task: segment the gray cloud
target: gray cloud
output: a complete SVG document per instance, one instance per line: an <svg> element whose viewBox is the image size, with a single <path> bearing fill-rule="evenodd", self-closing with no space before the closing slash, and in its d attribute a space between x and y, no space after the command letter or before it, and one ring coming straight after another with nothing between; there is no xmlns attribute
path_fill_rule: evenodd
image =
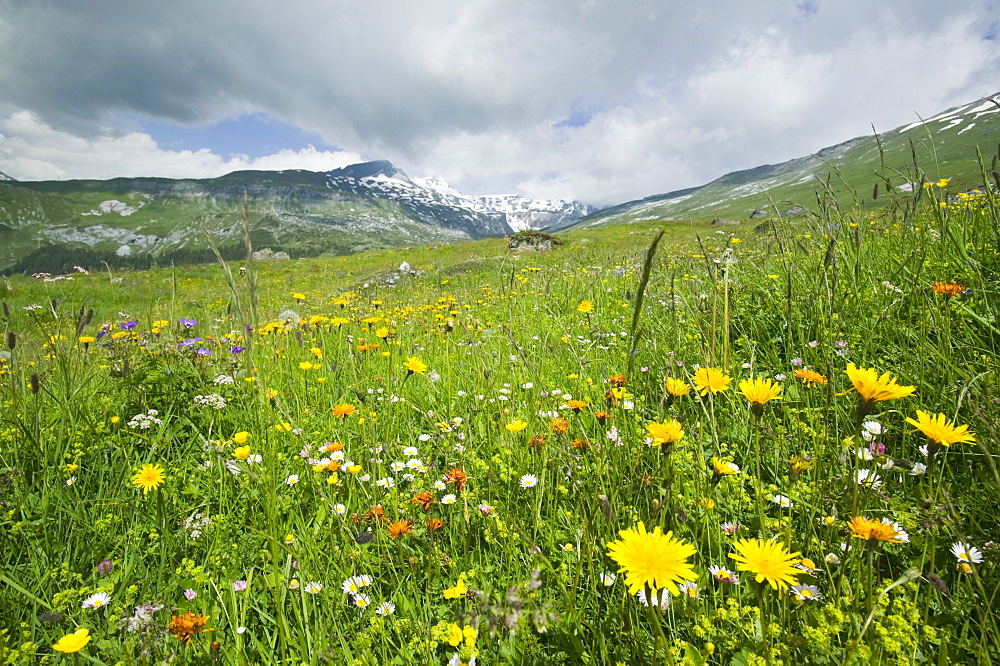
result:
<svg viewBox="0 0 1000 666"><path fill-rule="evenodd" d="M0 8L0 116L29 110L37 124L93 143L136 134L116 118L135 115L190 125L208 124L250 112L262 112L321 134L327 142L358 154L390 159L415 175L440 175L470 193L518 188L526 193L610 203L704 182L730 170L787 159L868 131L871 123L883 129L995 91L1000 72L1000 43L983 37L996 32L1000 11L989 0L973 0L956 9L926 0L835 0L691 3L676 1L558 0L518 3L501 0L377 0L362 2L240 0L143 3L126 0L69 3L52 0L6 0ZM7 130L0 151L7 161L41 159ZM63 172L84 176L78 154ZM58 165L58 154L48 152L44 161Z"/></svg>

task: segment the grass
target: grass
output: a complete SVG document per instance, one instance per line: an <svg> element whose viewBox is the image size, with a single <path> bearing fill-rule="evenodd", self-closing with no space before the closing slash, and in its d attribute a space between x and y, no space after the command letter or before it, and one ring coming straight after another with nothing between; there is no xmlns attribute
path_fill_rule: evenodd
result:
<svg viewBox="0 0 1000 666"><path fill-rule="evenodd" d="M874 211L829 207L815 220L769 224L744 236L684 223L650 223L568 232L565 246L547 253L513 254L498 240L251 265L244 276L231 264L232 287L218 265L118 274L95 271L68 279L10 277L3 291L6 350L0 376L0 662L22 664L74 659L87 663L380 664L489 663L544 664L830 664L992 663L1000 659L997 623L998 448L998 212L993 191L953 200L935 184L914 208L908 200ZM922 454L927 437L908 423L919 409L969 427L975 439ZM846 372L849 364L890 375L914 393L864 405ZM800 567L730 557L759 537ZM780 397L752 406L739 384L754 377L776 381ZM857 537L862 518L890 523L899 543ZM665 581L682 566L661 553L680 553L696 584L671 594ZM717 392L685 391L708 367L730 378ZM83 627L92 640L63 657L50 647ZM662 610L642 604L624 582L639 576L638 594L670 599ZM608 556L613 542L638 544L623 566ZM634 536L640 524L685 546ZM964 563L952 553L954 543L983 553ZM952 297L934 291L934 283L959 282ZM794 374L807 368L822 378L808 385ZM404 259L417 274L397 271Z"/></svg>

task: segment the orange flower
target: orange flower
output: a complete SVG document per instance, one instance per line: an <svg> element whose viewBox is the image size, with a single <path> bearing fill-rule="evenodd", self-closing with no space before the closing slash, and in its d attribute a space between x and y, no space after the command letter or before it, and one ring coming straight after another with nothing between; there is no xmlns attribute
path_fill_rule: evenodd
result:
<svg viewBox="0 0 1000 666"><path fill-rule="evenodd" d="M541 448L545 443L545 438L537 433L529 440L528 444L529 448Z"/></svg>
<svg viewBox="0 0 1000 666"><path fill-rule="evenodd" d="M212 630L204 628L210 616L201 616L187 610L183 615L173 617L167 626L169 633L174 636L186 646L187 646L196 634L206 632Z"/></svg>
<svg viewBox="0 0 1000 666"><path fill-rule="evenodd" d="M966 286L953 281L951 282L934 282L932 286L933 291L948 297L953 297L960 294L966 290Z"/></svg>
<svg viewBox="0 0 1000 666"><path fill-rule="evenodd" d="M466 484L470 477L468 477L464 470L460 468L453 468L446 473L443 480L447 483L453 483L457 484L458 490L460 492L465 490Z"/></svg>
<svg viewBox="0 0 1000 666"><path fill-rule="evenodd" d="M608 378L607 383L614 387L622 387L627 385L627 381L624 375L617 374Z"/></svg>
<svg viewBox="0 0 1000 666"><path fill-rule="evenodd" d="M345 418L351 415L356 411L356 407L345 403L336 405L332 408L332 412L335 417Z"/></svg>
<svg viewBox="0 0 1000 666"><path fill-rule="evenodd" d="M577 413L579 413L583 408L587 407L588 403L584 401L578 400L569 400L566 404L567 407Z"/></svg>
<svg viewBox="0 0 1000 666"><path fill-rule="evenodd" d="M408 534L412 534L413 525L407 518L390 523L387 527L389 538L394 540Z"/></svg>
<svg viewBox="0 0 1000 666"><path fill-rule="evenodd" d="M429 510L432 505L436 503L433 498L433 494L428 491L418 493L413 499L411 503L422 507L424 511Z"/></svg>
<svg viewBox="0 0 1000 666"><path fill-rule="evenodd" d="M437 518L432 518L426 521L426 525L429 530L435 531L443 527L446 523L442 520Z"/></svg>
<svg viewBox="0 0 1000 666"><path fill-rule="evenodd" d="M802 368L797 370L793 373L795 377L799 378L806 386L813 385L825 385L828 383L828 379L824 376L813 370L808 368Z"/></svg>
<svg viewBox="0 0 1000 666"><path fill-rule="evenodd" d="M590 447L590 443L588 439L576 438L571 443L572 448L582 450L584 450Z"/></svg>
<svg viewBox="0 0 1000 666"><path fill-rule="evenodd" d="M612 414L604 411L595 411L594 416L599 423L603 424L612 417Z"/></svg>
<svg viewBox="0 0 1000 666"><path fill-rule="evenodd" d="M570 425L566 419L562 417L558 417L551 422L550 427L553 433L558 435L567 433L569 429Z"/></svg>

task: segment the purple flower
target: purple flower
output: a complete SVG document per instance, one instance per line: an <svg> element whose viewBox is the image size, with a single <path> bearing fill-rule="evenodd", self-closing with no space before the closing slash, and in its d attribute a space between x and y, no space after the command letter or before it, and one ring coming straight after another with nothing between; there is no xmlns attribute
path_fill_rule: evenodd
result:
<svg viewBox="0 0 1000 666"><path fill-rule="evenodd" d="M244 348L246 347L238 346L234 346L229 348L229 351L234 355L238 354L246 349Z"/></svg>
<svg viewBox="0 0 1000 666"><path fill-rule="evenodd" d="M186 588L183 593L185 598L190 601L197 597L197 593L191 588Z"/></svg>
<svg viewBox="0 0 1000 666"><path fill-rule="evenodd" d="M97 570L100 575L105 576L109 574L114 568L114 564L110 560L106 559L97 564Z"/></svg>
<svg viewBox="0 0 1000 666"><path fill-rule="evenodd" d="M195 319L180 317L179 322L185 329L190 328L194 326L198 323Z"/></svg>
<svg viewBox="0 0 1000 666"><path fill-rule="evenodd" d="M196 355L199 356L209 356L211 355L211 351L209 349L205 348L200 348L196 350Z"/></svg>
<svg viewBox="0 0 1000 666"><path fill-rule="evenodd" d="M235 592L240 592L245 590L247 586L247 581L243 580L239 580L241 581L236 581L232 582L232 587Z"/></svg>
<svg viewBox="0 0 1000 666"><path fill-rule="evenodd" d="M791 361L791 365L796 366L802 366L804 362L802 358L793 358Z"/></svg>
<svg viewBox="0 0 1000 666"><path fill-rule="evenodd" d="M131 320L133 321L128 321L120 324L121 328L125 330L133 330L139 322L136 320Z"/></svg>
<svg viewBox="0 0 1000 666"><path fill-rule="evenodd" d="M187 340L185 340L179 343L179 346L184 347L191 347L202 339L198 336Z"/></svg>

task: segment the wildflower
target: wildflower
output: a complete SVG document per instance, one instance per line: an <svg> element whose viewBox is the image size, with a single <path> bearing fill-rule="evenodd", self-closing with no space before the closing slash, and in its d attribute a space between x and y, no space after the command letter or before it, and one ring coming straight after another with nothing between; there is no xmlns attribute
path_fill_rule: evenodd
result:
<svg viewBox="0 0 1000 666"><path fill-rule="evenodd" d="M650 423L645 426L647 433L647 440L650 446L676 443L682 439L684 435L681 424L674 419L663 424L657 423Z"/></svg>
<svg viewBox="0 0 1000 666"><path fill-rule="evenodd" d="M459 492L465 491L467 481L471 479L462 468L451 468L445 475L443 479L445 483L455 483Z"/></svg>
<svg viewBox="0 0 1000 666"><path fill-rule="evenodd" d="M723 371L715 368L698 368L695 373L693 379L695 386L703 397L709 393L716 394L727 390L731 377L725 375Z"/></svg>
<svg viewBox="0 0 1000 666"><path fill-rule="evenodd" d="M697 600L699 597L699 589L697 583L692 581L684 581L677 587L682 595L686 595Z"/></svg>
<svg viewBox="0 0 1000 666"><path fill-rule="evenodd" d="M853 363L849 363L846 372L859 396L859 401L857 410L860 417L867 415L874 403L901 397L907 397L913 394L915 390L915 386L900 386L888 371L879 377L874 369L857 368Z"/></svg>
<svg viewBox="0 0 1000 666"><path fill-rule="evenodd" d="M583 313L588 314L593 311L594 305L591 301L587 300L583 300L577 307L577 311Z"/></svg>
<svg viewBox="0 0 1000 666"><path fill-rule="evenodd" d="M673 537L673 531L663 535L659 526L655 527L652 533L647 532L643 521L634 528L619 531L621 539L608 543L609 550L607 554L622 567L617 572L626 574L625 581L631 592L635 593L645 587L658 588L667 587L673 594L679 594L678 582L696 578L693 568L686 560L696 552L695 547Z"/></svg>
<svg viewBox="0 0 1000 666"><path fill-rule="evenodd" d="M670 595L663 590L657 590L651 588L648 600L645 589L639 590L636 594L638 601L645 606L650 606L664 610L670 605Z"/></svg>
<svg viewBox="0 0 1000 666"><path fill-rule="evenodd" d="M111 573L114 567L114 563L110 560L106 559L99 562L96 567L98 572L101 576L105 576Z"/></svg>
<svg viewBox="0 0 1000 666"><path fill-rule="evenodd" d="M834 553L829 553L824 557L824 561L828 564L832 565L836 565L840 563L840 557Z"/></svg>
<svg viewBox="0 0 1000 666"><path fill-rule="evenodd" d="M754 415L758 418L762 415L764 407L771 400L781 399L779 394L781 390L781 386L765 378L742 380L739 385L740 392L745 396L750 403Z"/></svg>
<svg viewBox="0 0 1000 666"><path fill-rule="evenodd" d="M251 448L249 445L237 447L233 450L233 454L234 458L241 460L246 460L250 456L251 452Z"/></svg>
<svg viewBox="0 0 1000 666"><path fill-rule="evenodd" d="M550 428L555 435L564 434L569 431L570 424L564 417L559 417L551 421Z"/></svg>
<svg viewBox="0 0 1000 666"><path fill-rule="evenodd" d="M786 496L778 494L774 496L771 500L771 502L783 508L790 508L794 506L793 502Z"/></svg>
<svg viewBox="0 0 1000 666"><path fill-rule="evenodd" d="M428 370L428 366L422 361L419 358L410 356L404 364L408 371L408 375L414 373L423 374Z"/></svg>
<svg viewBox="0 0 1000 666"><path fill-rule="evenodd" d="M197 596L197 592L190 588L186 588L183 593L186 600L190 601L194 600Z"/></svg>
<svg viewBox="0 0 1000 666"><path fill-rule="evenodd" d="M709 565L709 571L713 577L719 581L735 585L740 585L738 574L726 568L713 565Z"/></svg>
<svg viewBox="0 0 1000 666"><path fill-rule="evenodd" d="M56 644L52 645L52 649L58 652L69 653L73 653L77 652L87 645L91 639L89 633L89 629L81 628L71 634L64 635Z"/></svg>
<svg viewBox="0 0 1000 666"><path fill-rule="evenodd" d="M375 614L382 616L386 616L390 615L394 613L396 608L395 605L390 602L384 602L375 608Z"/></svg>
<svg viewBox="0 0 1000 666"><path fill-rule="evenodd" d="M371 599L369 595L363 593L359 593L352 596L352 602L354 606L360 609L363 609L369 606L371 602Z"/></svg>
<svg viewBox="0 0 1000 666"><path fill-rule="evenodd" d="M665 381L665 389L671 398L681 397L688 394L691 390L691 385L682 380L672 377L667 377Z"/></svg>
<svg viewBox="0 0 1000 666"><path fill-rule="evenodd" d="M828 384L828 379L823 375L808 368L800 368L793 373L795 377L799 378L807 386L824 385Z"/></svg>
<svg viewBox="0 0 1000 666"><path fill-rule="evenodd" d="M620 374L610 376L607 380L608 384L614 387L622 387L628 384L627 380L625 376Z"/></svg>
<svg viewBox="0 0 1000 666"><path fill-rule="evenodd" d="M817 601L821 596L818 587L805 584L800 584L791 588L791 592L795 597L796 601L800 602L809 601Z"/></svg>
<svg viewBox="0 0 1000 666"><path fill-rule="evenodd" d="M734 535L738 531L741 526L739 524L732 522L725 522L720 525L720 529L724 532L730 535Z"/></svg>
<svg viewBox="0 0 1000 666"><path fill-rule="evenodd" d="M790 459L789 464L789 476L793 481L802 472L813 467L814 463L813 459L807 456L801 456L797 454L793 454Z"/></svg>
<svg viewBox="0 0 1000 666"><path fill-rule="evenodd" d="M928 438L928 451L930 456L942 446L949 446L953 443L965 443L974 442L975 433L968 432L968 425L956 426L941 413L935 416L917 409L917 420L907 418L906 422L914 426Z"/></svg>
<svg viewBox="0 0 1000 666"><path fill-rule="evenodd" d="M520 420L516 420L511 423L506 425L506 429L512 432L520 432L527 428L528 424L527 422Z"/></svg>
<svg viewBox="0 0 1000 666"><path fill-rule="evenodd" d="M979 564L984 561L984 557L981 551L977 548L967 543L959 542L952 545L951 552L961 563L968 563Z"/></svg>
<svg viewBox="0 0 1000 666"><path fill-rule="evenodd" d="M441 500L441 505L448 505L453 504L457 501L456 494L448 494L443 496Z"/></svg>
<svg viewBox="0 0 1000 666"><path fill-rule="evenodd" d="M336 405L331 409L333 416L340 418L345 418L351 415L356 411L356 407L345 403Z"/></svg>
<svg viewBox="0 0 1000 666"><path fill-rule="evenodd" d="M104 592L98 592L87 597L83 602L81 608L86 609L97 609L107 605L110 601L110 596Z"/></svg>
<svg viewBox="0 0 1000 666"><path fill-rule="evenodd" d="M198 615L190 611L186 611L183 615L173 617L167 626L169 633L174 636L187 647L191 640L196 634L212 630L204 628L209 617Z"/></svg>
<svg viewBox="0 0 1000 666"><path fill-rule="evenodd" d="M765 541L761 539L740 539L733 545L737 553L732 553L728 556L736 561L738 570L750 572L756 574L756 582L767 582L773 589L785 588L797 582L796 578L800 573L793 565L801 553L790 553L783 544L772 541Z"/></svg>
<svg viewBox="0 0 1000 666"><path fill-rule="evenodd" d="M712 462L713 474L712 481L712 485L716 485L724 476L735 475L740 472L740 468L735 464L731 462L725 462L717 457L713 457Z"/></svg>
<svg viewBox="0 0 1000 666"><path fill-rule="evenodd" d="M577 400L569 399L566 403L566 408L573 410L575 413L579 413L583 408L587 407L588 403L581 400Z"/></svg>
<svg viewBox="0 0 1000 666"><path fill-rule="evenodd" d="M879 475L868 469L860 469L855 472L855 479L858 484L864 487L871 488L876 488L882 485L881 477Z"/></svg>
<svg viewBox="0 0 1000 666"><path fill-rule="evenodd" d="M288 476L285 480L285 484L290 485L288 486L293 486L299 482L299 475L293 474Z"/></svg>
<svg viewBox="0 0 1000 666"><path fill-rule="evenodd" d="M933 291L948 297L953 297L959 295L966 290L965 285L953 281L951 282L934 282L932 286Z"/></svg>
<svg viewBox="0 0 1000 666"><path fill-rule="evenodd" d="M908 535L897 523L885 518L880 521L859 516L854 516L848 522L848 526L853 533L854 537L860 538L872 545L879 541L894 543L905 543L909 541Z"/></svg>
<svg viewBox="0 0 1000 666"><path fill-rule="evenodd" d="M468 589L464 583L463 579L459 578L455 586L446 589L443 593L446 599L457 599L467 594Z"/></svg>
<svg viewBox="0 0 1000 666"><path fill-rule="evenodd" d="M604 572L600 574L600 581L605 587L609 587L613 586L616 580L616 574L609 572Z"/></svg>
<svg viewBox="0 0 1000 666"><path fill-rule="evenodd" d="M242 431L234 434L232 438L233 442L237 444L241 445L245 444L248 440L250 435L247 431Z"/></svg>
<svg viewBox="0 0 1000 666"><path fill-rule="evenodd" d="M304 586L303 590L310 594L317 594L323 589L323 585L317 581L311 581Z"/></svg>
<svg viewBox="0 0 1000 666"><path fill-rule="evenodd" d="M458 647L464 639L466 648L470 648L474 647L476 638L478 633L474 627L467 625L463 628L456 623L453 623L450 628L448 642L453 647Z"/></svg>
<svg viewBox="0 0 1000 666"><path fill-rule="evenodd" d="M432 492L427 491L423 491L414 496L412 503L421 507L425 511L429 510L431 506L435 503Z"/></svg>
<svg viewBox="0 0 1000 666"><path fill-rule="evenodd" d="M522 488L531 488L536 486L538 482L537 476L530 474L525 474L520 478L519 483Z"/></svg>
<svg viewBox="0 0 1000 666"><path fill-rule="evenodd" d="M426 528L432 532L437 530L441 528L446 524L443 520L436 518L432 518L426 521Z"/></svg>
<svg viewBox="0 0 1000 666"><path fill-rule="evenodd" d="M495 512L495 508L488 504L482 503L478 505L477 509L483 516L487 516L491 515Z"/></svg>
<svg viewBox="0 0 1000 666"><path fill-rule="evenodd" d="M143 490L144 495L150 491L155 490L164 482L165 476L163 468L159 465L148 464L141 467L139 471L132 477L132 484L137 487Z"/></svg>
<svg viewBox="0 0 1000 666"><path fill-rule="evenodd" d="M412 534L412 530L413 524L407 519L402 519L388 524L387 529L386 527L390 539L394 540L408 534Z"/></svg>

